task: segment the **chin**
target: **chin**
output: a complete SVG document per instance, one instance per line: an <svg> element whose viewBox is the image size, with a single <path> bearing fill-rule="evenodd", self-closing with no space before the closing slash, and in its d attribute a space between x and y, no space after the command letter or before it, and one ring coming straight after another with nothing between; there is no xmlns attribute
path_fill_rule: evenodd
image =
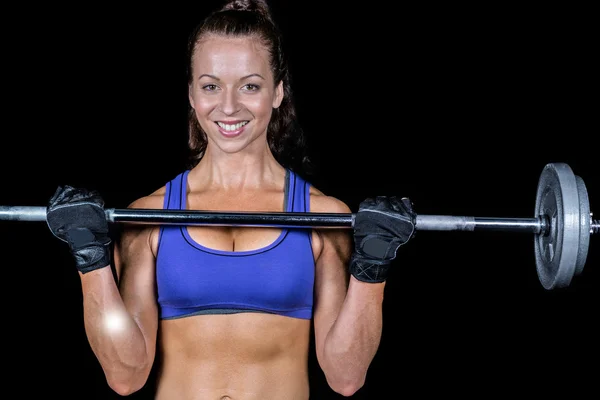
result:
<svg viewBox="0 0 600 400"><path fill-rule="evenodd" d="M217 146L222 153L233 154L242 152L247 148L249 144L245 141L239 141L220 141Z"/></svg>

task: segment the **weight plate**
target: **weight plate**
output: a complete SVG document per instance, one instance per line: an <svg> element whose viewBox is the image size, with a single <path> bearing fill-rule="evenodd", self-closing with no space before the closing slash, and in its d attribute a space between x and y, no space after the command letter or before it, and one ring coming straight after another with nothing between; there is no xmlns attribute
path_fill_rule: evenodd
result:
<svg viewBox="0 0 600 400"><path fill-rule="evenodd" d="M536 196L535 211L535 217L546 218L549 225L548 232L535 235L535 252L536 266L539 279L543 287L548 290L568 286L575 273L580 253L581 218L579 194L580 190L576 177L570 167L564 163L549 163L544 168L539 179Z"/></svg>
<svg viewBox="0 0 600 400"><path fill-rule="evenodd" d="M579 250L575 270L575 276L579 275L583 270L586 260L588 252L591 232L591 214L588 193L583 179L578 176L576 176L580 208L580 217L581 221L580 228L580 240L578 248Z"/></svg>

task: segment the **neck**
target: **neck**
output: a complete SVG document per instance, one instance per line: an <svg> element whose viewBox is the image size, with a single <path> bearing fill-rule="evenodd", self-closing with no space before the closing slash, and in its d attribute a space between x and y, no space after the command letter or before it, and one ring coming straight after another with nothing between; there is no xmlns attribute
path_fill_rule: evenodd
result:
<svg viewBox="0 0 600 400"><path fill-rule="evenodd" d="M278 177L284 172L284 168L277 162L267 144L262 150L253 152L226 153L212 150L209 145L200 163L190 172L190 179L200 186L217 188L221 190L261 189L265 184L270 185L276 182Z"/></svg>

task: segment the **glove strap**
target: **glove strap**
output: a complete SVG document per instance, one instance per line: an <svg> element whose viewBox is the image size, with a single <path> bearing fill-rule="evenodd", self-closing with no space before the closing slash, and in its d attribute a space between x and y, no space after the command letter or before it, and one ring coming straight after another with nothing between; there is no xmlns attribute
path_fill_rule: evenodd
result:
<svg viewBox="0 0 600 400"><path fill-rule="evenodd" d="M383 282L387 279L388 273L390 267L391 261L372 260L367 258L362 257L355 252L351 258L349 268L350 273L359 281L370 283L379 283Z"/></svg>
<svg viewBox="0 0 600 400"><path fill-rule="evenodd" d="M87 229L79 228L70 230L65 235L75 261L76 267L79 271L85 274L94 270L109 266L111 262L111 250L110 248L111 240L105 236L97 237Z"/></svg>

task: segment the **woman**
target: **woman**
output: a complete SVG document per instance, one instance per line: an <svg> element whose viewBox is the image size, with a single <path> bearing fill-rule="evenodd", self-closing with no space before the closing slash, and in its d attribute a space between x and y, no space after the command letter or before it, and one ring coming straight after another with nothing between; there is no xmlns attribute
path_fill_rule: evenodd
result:
<svg viewBox="0 0 600 400"><path fill-rule="evenodd" d="M354 223L354 237L345 229L325 229L127 225L112 250L101 197L83 189L60 187L48 205L47 221L53 233L70 244L82 282L85 327L89 342L101 365L111 388L122 396L134 393L145 385L156 360L156 399L268 399L304 400L309 398L308 345L313 333L317 359L332 390L349 397L364 385L367 370L378 348L382 324L382 304L386 274L399 246L413 237L415 216L408 200L380 198L363 201ZM350 213L346 203L322 193L303 178L302 132L296 124L287 68L278 31L263 1L231 1L199 25L190 42L190 76L189 81L191 165L158 190L131 203L130 208L177 209L225 211ZM118 279L116 283L109 265L113 261Z"/></svg>

